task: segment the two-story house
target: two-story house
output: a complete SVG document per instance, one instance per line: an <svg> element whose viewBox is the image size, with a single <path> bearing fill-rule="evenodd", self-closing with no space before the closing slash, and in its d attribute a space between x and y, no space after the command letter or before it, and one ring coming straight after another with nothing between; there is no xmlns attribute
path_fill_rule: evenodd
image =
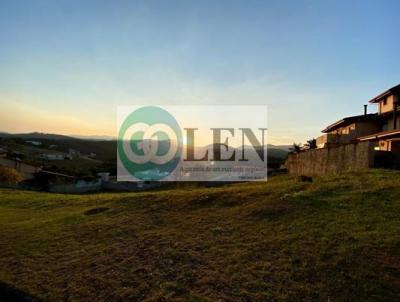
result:
<svg viewBox="0 0 400 302"><path fill-rule="evenodd" d="M317 147L321 148L362 141L370 141L374 143L376 150L400 152L400 114L398 102L400 102L400 84L380 94L368 102L378 106L378 113L367 114L367 105L364 105L364 114L356 116L346 117L328 126L321 131L325 134L317 138Z"/></svg>
<svg viewBox="0 0 400 302"><path fill-rule="evenodd" d="M400 151L400 120L399 107L400 85L391 88L372 99L369 102L378 106L378 124L380 128L379 132L369 134L358 138L359 141L374 141L377 145L376 149L383 151L391 151L395 152Z"/></svg>

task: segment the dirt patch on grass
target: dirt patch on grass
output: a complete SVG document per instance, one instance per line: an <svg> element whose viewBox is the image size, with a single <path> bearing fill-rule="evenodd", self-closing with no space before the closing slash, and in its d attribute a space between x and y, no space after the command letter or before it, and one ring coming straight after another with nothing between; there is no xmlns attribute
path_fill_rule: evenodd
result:
<svg viewBox="0 0 400 302"><path fill-rule="evenodd" d="M277 205L271 204L261 208L252 211L249 216L250 216L254 219L263 220L265 219L274 221L277 220L288 213L290 210L290 206L287 204L281 204Z"/></svg>
<svg viewBox="0 0 400 302"><path fill-rule="evenodd" d="M99 207L95 208L85 211L84 214L89 216L91 215L95 215L101 213L102 213L109 210L111 208L105 207Z"/></svg>
<svg viewBox="0 0 400 302"><path fill-rule="evenodd" d="M214 206L218 200L217 199L215 195L211 194L201 194L203 195L199 195L191 200L190 204L192 207L193 208L202 208L207 207Z"/></svg>

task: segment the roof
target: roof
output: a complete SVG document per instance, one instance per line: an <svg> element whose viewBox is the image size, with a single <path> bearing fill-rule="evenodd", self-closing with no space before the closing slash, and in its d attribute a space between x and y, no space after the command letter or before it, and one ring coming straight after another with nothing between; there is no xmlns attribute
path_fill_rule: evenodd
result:
<svg viewBox="0 0 400 302"><path fill-rule="evenodd" d="M324 129L321 132L325 133L333 131L341 127L342 127L346 126L355 122L360 122L367 121L375 119L378 115L377 113L372 113L374 114L366 114L348 117L346 117L328 126Z"/></svg>
<svg viewBox="0 0 400 302"><path fill-rule="evenodd" d="M358 138L359 141L363 141L374 140L382 138L388 138L396 136L400 136L400 129L396 129L394 130L390 130L376 133Z"/></svg>
<svg viewBox="0 0 400 302"><path fill-rule="evenodd" d="M400 92L400 84L398 85L393 87L387 90L375 97L368 102L372 103L376 103L380 101L385 97L392 94Z"/></svg>

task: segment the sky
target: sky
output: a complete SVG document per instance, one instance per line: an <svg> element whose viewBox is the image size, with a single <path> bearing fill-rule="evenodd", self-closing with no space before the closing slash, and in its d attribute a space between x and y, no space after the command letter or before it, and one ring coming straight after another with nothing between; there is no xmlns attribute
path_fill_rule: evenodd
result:
<svg viewBox="0 0 400 302"><path fill-rule="evenodd" d="M51 133L83 135L115 135L117 107L124 105L268 105L269 144L290 144L318 136L324 127L346 116L361 114L367 101L384 90L400 83L399 1L159 1L69 1L0 0L0 131L17 133L37 131ZM371 104L368 111L372 112L377 109Z"/></svg>

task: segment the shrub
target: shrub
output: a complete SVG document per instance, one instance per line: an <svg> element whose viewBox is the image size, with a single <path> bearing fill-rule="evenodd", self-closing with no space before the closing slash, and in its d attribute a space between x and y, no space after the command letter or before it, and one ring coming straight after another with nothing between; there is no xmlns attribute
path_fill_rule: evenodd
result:
<svg viewBox="0 0 400 302"><path fill-rule="evenodd" d="M316 149L317 147L316 139L315 138L311 138L313 139L307 140L306 147L306 148L311 149Z"/></svg>
<svg viewBox="0 0 400 302"><path fill-rule="evenodd" d="M16 184L22 181L23 179L23 177L21 173L16 170L15 169L2 166L0 166L0 183L11 184Z"/></svg>
<svg viewBox="0 0 400 302"><path fill-rule="evenodd" d="M302 149L302 148L301 144L299 144L293 143L293 145L290 149L290 153L299 153Z"/></svg>

